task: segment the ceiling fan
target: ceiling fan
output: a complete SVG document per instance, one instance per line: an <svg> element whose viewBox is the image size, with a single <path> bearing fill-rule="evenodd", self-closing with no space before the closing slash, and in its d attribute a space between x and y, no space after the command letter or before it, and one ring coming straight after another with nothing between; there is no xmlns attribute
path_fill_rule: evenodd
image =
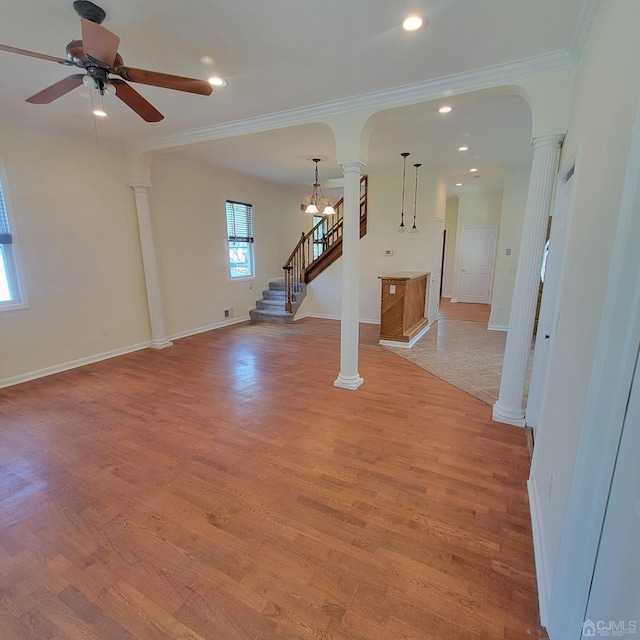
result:
<svg viewBox="0 0 640 640"><path fill-rule="evenodd" d="M82 40L73 40L66 47L67 58L63 59L22 49L0 44L0 51L18 54L59 63L68 66L77 67L85 72L74 74L52 85L30 97L25 101L35 104L48 104L83 84L96 90L101 94L115 95L147 122L158 122L165 117L139 93L125 81L144 84L203 95L210 95L214 89L207 81L127 67L117 50L120 42L120 38L101 25L106 15L103 9L88 0L75 0L73 4L74 9L81 19Z"/></svg>

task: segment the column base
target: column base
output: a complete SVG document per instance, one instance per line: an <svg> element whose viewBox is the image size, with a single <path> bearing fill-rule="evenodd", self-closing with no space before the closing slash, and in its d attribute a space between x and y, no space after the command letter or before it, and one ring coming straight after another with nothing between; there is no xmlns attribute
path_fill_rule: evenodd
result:
<svg viewBox="0 0 640 640"><path fill-rule="evenodd" d="M172 342L168 340L160 340L156 341L152 341L149 346L149 348L159 350L167 348L173 346L173 342Z"/></svg>
<svg viewBox="0 0 640 640"><path fill-rule="evenodd" d="M357 389L364 383L364 379L357 375L355 376L344 376L340 373L337 378L334 382L334 386L337 387L355 391Z"/></svg>
<svg viewBox="0 0 640 640"><path fill-rule="evenodd" d="M493 406L492 420L498 422L508 424L515 426L526 427L525 414L524 410L514 411L506 409L500 406L498 401Z"/></svg>

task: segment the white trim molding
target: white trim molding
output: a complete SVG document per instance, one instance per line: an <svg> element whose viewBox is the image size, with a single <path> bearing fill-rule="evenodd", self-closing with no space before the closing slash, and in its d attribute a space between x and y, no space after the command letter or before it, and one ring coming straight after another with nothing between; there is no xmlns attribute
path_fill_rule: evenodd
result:
<svg viewBox="0 0 640 640"><path fill-rule="evenodd" d="M414 346L417 341L426 334L432 325L428 324L416 334L411 338L409 342L402 342L391 340L381 339L378 344L388 347L394 347L398 348L409 349Z"/></svg>
<svg viewBox="0 0 640 640"><path fill-rule="evenodd" d="M150 342L144 342L125 347L63 363L0 380L0 388L3 388L19 384L62 372L92 364L102 361L144 349L150 347Z"/></svg>
<svg viewBox="0 0 640 640"><path fill-rule="evenodd" d="M405 106L439 98L443 95L453 95L508 84L531 75L571 69L575 66L571 56L565 49L515 61L401 86L319 104L287 110L240 120L212 125L154 139L131 145L130 150L150 151L281 128L321 121L333 115L368 109L380 110L392 107Z"/></svg>
<svg viewBox="0 0 640 640"><path fill-rule="evenodd" d="M529 479L527 482L534 547L534 555L536 571L540 617L542 626L546 626L548 615L548 605L551 593L548 571L547 551L544 542L545 539L543 534L540 513L540 505L536 483Z"/></svg>
<svg viewBox="0 0 640 640"><path fill-rule="evenodd" d="M175 333L168 336L168 340L176 340L194 335L229 326L245 322L250 320L249 314L241 317L230 319L223 321Z"/></svg>

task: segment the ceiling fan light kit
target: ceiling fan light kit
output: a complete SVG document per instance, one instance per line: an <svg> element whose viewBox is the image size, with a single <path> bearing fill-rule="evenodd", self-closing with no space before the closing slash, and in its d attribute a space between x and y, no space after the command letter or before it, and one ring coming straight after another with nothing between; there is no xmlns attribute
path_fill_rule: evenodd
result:
<svg viewBox="0 0 640 640"><path fill-rule="evenodd" d="M67 66L77 67L85 72L71 75L30 97L25 101L34 104L48 104L61 97L83 84L91 89L95 89L101 95L115 95L147 122L158 122L165 117L127 82L144 84L201 95L211 95L213 88L207 81L128 67L124 66L124 62L118 51L120 38L101 25L106 16L104 10L88 0L76 0L73 4L74 9L81 19L82 40L73 40L66 47L66 60L43 54L0 44L0 51L18 54L54 62Z"/></svg>

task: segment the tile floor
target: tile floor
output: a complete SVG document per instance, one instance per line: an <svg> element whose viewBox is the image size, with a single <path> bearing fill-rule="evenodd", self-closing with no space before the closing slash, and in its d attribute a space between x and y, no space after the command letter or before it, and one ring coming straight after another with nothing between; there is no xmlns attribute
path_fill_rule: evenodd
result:
<svg viewBox="0 0 640 640"><path fill-rule="evenodd" d="M462 303L452 303L448 300L441 299L440 319L430 329L411 349L388 347L391 351L486 403L492 405L498 398L506 338L506 332L487 330L490 306ZM532 347L525 391L525 401L528 390L533 354Z"/></svg>

